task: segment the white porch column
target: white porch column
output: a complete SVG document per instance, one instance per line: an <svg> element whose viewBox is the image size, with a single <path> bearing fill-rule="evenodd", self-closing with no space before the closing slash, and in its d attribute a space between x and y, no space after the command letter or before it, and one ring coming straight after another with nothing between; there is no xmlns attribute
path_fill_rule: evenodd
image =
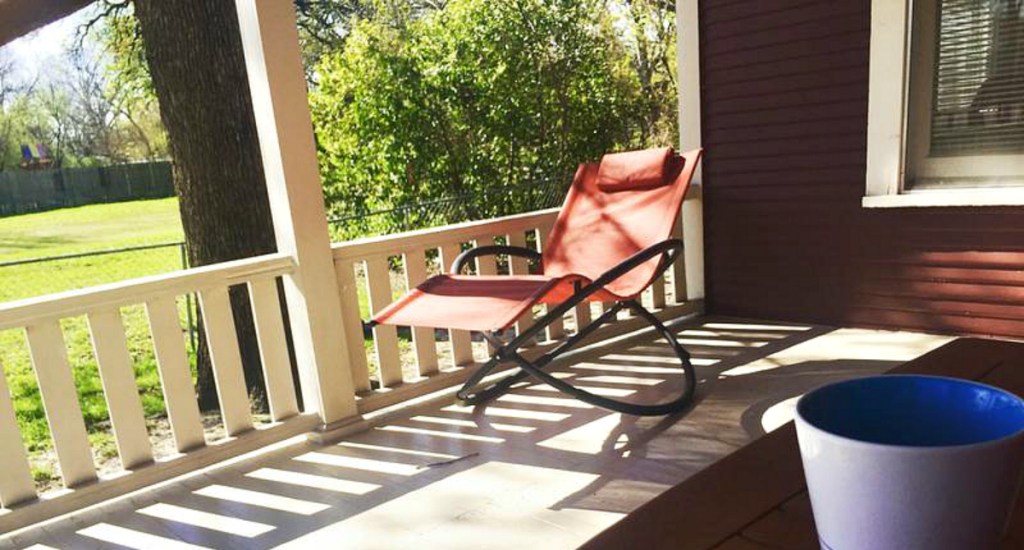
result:
<svg viewBox="0 0 1024 550"><path fill-rule="evenodd" d="M306 411L318 411L325 426L357 415L353 383L345 361L348 354L327 224L301 57L295 11L291 0L236 0L246 64L262 155L278 250L293 257L297 267L293 275L285 278L284 284Z"/></svg>
<svg viewBox="0 0 1024 550"><path fill-rule="evenodd" d="M700 69L699 56L698 0L676 0L677 48L677 78L680 138L680 151L686 151L701 147ZM685 246L684 255L687 300L703 299L705 295L704 262L702 166L698 166L689 192L683 205L682 220L683 239Z"/></svg>

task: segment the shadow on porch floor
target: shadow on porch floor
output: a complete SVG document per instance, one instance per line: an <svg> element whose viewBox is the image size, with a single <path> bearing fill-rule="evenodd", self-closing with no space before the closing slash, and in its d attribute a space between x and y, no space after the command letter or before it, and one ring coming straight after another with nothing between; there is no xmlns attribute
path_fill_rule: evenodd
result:
<svg viewBox="0 0 1024 550"><path fill-rule="evenodd" d="M692 352L700 383L694 408L673 417L639 419L597 409L530 383L476 410L450 405L429 405L406 412L374 428L325 447L303 440L251 459L217 468L65 517L0 540L0 548L249 548L574 548L665 489L791 418L795 398L812 388L833 380L882 372L945 343L949 338L929 335L704 318L676 326L682 344ZM557 371L597 391L644 400L673 392L675 380L674 356L663 341L649 340L607 347Z"/></svg>

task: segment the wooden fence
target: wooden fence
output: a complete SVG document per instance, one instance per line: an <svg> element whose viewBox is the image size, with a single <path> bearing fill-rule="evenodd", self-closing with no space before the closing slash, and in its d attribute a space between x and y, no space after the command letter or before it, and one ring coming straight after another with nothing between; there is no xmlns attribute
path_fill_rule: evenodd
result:
<svg viewBox="0 0 1024 550"><path fill-rule="evenodd" d="M10 171L0 172L0 216L42 211L83 205L169 197L174 195L171 164L168 160L100 167L29 171Z"/></svg>

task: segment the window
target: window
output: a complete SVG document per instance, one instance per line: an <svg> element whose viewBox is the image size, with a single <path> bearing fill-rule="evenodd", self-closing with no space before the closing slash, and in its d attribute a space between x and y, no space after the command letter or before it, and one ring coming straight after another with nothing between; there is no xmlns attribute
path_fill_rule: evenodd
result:
<svg viewBox="0 0 1024 550"><path fill-rule="evenodd" d="M869 105L867 194L864 206L912 206L1024 204L1024 0L920 0L908 5L902 0L873 0Z"/></svg>

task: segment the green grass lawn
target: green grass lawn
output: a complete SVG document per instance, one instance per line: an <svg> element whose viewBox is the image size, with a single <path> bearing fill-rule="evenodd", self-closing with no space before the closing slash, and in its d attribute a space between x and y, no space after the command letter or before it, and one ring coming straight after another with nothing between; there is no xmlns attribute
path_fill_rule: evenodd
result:
<svg viewBox="0 0 1024 550"><path fill-rule="evenodd" d="M36 258L181 241L183 236L176 198L79 207L32 214L0 218L0 263ZM180 248L170 247L156 249L0 267L0 302L24 298L181 269ZM43 408L22 330L0 331L0 359L12 396L23 439L33 458L33 473L40 485L45 486L55 478L52 461L44 460L52 446ZM85 318L77 317L61 320L81 407L97 454L102 460L117 455L110 431L105 402ZM122 308L129 351L133 359L141 398L147 415L161 415L164 405L143 306L134 305Z"/></svg>
<svg viewBox="0 0 1024 550"><path fill-rule="evenodd" d="M148 245L179 242L184 238L175 198L166 199L95 205L0 218L0 263ZM153 249L0 267L0 302L13 300L182 269L181 249L176 246Z"/></svg>
<svg viewBox="0 0 1024 550"><path fill-rule="evenodd" d="M15 260L151 244L182 241L183 234L176 198L94 205L0 218L0 263Z"/></svg>

